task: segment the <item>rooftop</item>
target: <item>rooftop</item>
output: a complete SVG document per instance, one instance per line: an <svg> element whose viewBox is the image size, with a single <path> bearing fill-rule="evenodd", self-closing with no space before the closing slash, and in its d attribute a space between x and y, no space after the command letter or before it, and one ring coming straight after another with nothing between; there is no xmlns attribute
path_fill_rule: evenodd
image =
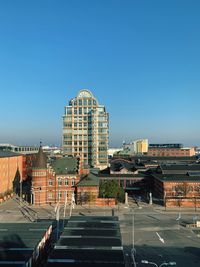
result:
<svg viewBox="0 0 200 267"><path fill-rule="evenodd" d="M163 182L200 182L200 175L194 176L190 176L187 174L153 174L153 177Z"/></svg>
<svg viewBox="0 0 200 267"><path fill-rule="evenodd" d="M42 146L40 146L39 149L38 153L36 155L36 160L34 162L33 167L39 169L46 169L47 167L47 157L42 148Z"/></svg>
<svg viewBox="0 0 200 267"><path fill-rule="evenodd" d="M99 186L99 177L93 174L94 173L90 173L82 177L80 181L76 184L78 187L89 186Z"/></svg>
<svg viewBox="0 0 200 267"><path fill-rule="evenodd" d="M51 165L56 174L61 174L59 175L66 174L70 174L77 173L78 171L79 166L78 165L78 160L77 158L63 157L65 158L55 159L56 160L51 163Z"/></svg>
<svg viewBox="0 0 200 267"><path fill-rule="evenodd" d="M12 157L21 156L21 154L10 151L1 151L0 149L0 158L8 157Z"/></svg>
<svg viewBox="0 0 200 267"><path fill-rule="evenodd" d="M200 171L200 164L179 164L181 165L175 164L161 164L160 167L163 170L185 170L196 171Z"/></svg>

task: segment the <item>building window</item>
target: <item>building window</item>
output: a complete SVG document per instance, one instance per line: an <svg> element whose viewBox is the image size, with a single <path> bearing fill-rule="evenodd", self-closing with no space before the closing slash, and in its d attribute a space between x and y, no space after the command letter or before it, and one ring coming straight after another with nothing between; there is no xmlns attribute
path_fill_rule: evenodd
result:
<svg viewBox="0 0 200 267"><path fill-rule="evenodd" d="M82 108L79 108L79 114L82 115Z"/></svg>
<svg viewBox="0 0 200 267"><path fill-rule="evenodd" d="M49 186L53 186L53 180L51 179L50 178L48 182Z"/></svg>
<svg viewBox="0 0 200 267"><path fill-rule="evenodd" d="M58 199L61 199L62 197L62 191L59 190L58 193Z"/></svg>
<svg viewBox="0 0 200 267"><path fill-rule="evenodd" d="M68 186L69 185L68 180L69 179L65 179L65 186Z"/></svg>
<svg viewBox="0 0 200 267"><path fill-rule="evenodd" d="M53 197L53 196L52 192L49 192L48 195L48 199L52 199Z"/></svg>
<svg viewBox="0 0 200 267"><path fill-rule="evenodd" d="M72 186L75 186L75 180L73 178L72 182Z"/></svg>
<svg viewBox="0 0 200 267"><path fill-rule="evenodd" d="M60 178L58 178L58 186L62 186L62 179Z"/></svg>
<svg viewBox="0 0 200 267"><path fill-rule="evenodd" d="M72 109L68 107L67 110L67 114L70 114L68 115L72 114Z"/></svg>
<svg viewBox="0 0 200 267"><path fill-rule="evenodd" d="M64 199L68 198L69 196L67 191L64 191Z"/></svg>

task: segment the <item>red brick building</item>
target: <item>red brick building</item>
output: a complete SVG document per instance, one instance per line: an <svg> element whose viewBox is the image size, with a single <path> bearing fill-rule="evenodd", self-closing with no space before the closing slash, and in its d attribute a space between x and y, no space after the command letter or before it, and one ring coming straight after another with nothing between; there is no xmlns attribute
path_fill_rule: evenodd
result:
<svg viewBox="0 0 200 267"><path fill-rule="evenodd" d="M35 156L34 154L24 155L16 153L9 151L0 151L0 184L1 184L0 188L0 192L1 194L5 194L5 193L13 190L13 182L18 188L21 181L26 181L29 175L30 176L31 175L32 165L33 160Z"/></svg>
<svg viewBox="0 0 200 267"><path fill-rule="evenodd" d="M192 174L188 173L186 174L155 174L153 175L154 179L154 187L155 195L159 198L163 200L163 204L167 207L174 206L182 207L180 206L189 207L200 207L200 174Z"/></svg>
<svg viewBox="0 0 200 267"><path fill-rule="evenodd" d="M175 157L190 156L194 156L195 154L195 150L192 146L192 148L178 148L160 147L149 147L148 151L146 155L149 156L159 156L166 157L164 156L172 157L177 156Z"/></svg>
<svg viewBox="0 0 200 267"><path fill-rule="evenodd" d="M80 180L79 167L79 159L75 158L69 158L67 157L56 159L51 162L47 163L47 157L40 146L37 156L32 172L32 204L39 205L51 204L59 202L62 204L64 204L66 197L69 203L73 194L75 190L75 184Z"/></svg>

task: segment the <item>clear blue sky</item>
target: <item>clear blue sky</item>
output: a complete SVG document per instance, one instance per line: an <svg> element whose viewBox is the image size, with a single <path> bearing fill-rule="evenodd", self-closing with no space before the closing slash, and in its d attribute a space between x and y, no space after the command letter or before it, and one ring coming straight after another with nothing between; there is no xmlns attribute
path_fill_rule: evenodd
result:
<svg viewBox="0 0 200 267"><path fill-rule="evenodd" d="M75 97L78 91L83 88L87 88L91 90L100 103L105 105L110 115L110 146L121 146L122 140L131 141L138 138L149 138L150 142L180 142L186 145L200 145L200 123L199 114L200 92L200 0L186 0L70 0L17 0L0 0L0 142L8 142L16 144L38 144L41 139L46 144L60 144L62 131L62 116L64 112L64 107L71 98Z"/></svg>

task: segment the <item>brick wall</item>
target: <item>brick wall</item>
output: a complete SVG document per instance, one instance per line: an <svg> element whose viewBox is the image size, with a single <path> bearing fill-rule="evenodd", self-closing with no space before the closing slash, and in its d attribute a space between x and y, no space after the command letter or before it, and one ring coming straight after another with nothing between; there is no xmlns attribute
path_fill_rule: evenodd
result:
<svg viewBox="0 0 200 267"><path fill-rule="evenodd" d="M4 157L0 158L0 193L4 193L9 190L12 190L13 188L13 181L15 177L18 168L20 174L22 178L23 172L23 156L19 155L21 156L8 157Z"/></svg>
<svg viewBox="0 0 200 267"><path fill-rule="evenodd" d="M169 157L178 156L194 156L195 154L195 149L193 148L162 148L149 148L148 151L147 156L171 156Z"/></svg>

